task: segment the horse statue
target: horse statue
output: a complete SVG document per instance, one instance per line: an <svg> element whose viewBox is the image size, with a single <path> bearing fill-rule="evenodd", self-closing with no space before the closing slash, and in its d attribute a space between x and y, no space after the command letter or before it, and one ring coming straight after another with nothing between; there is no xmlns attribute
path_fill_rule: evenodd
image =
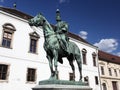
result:
<svg viewBox="0 0 120 90"><path fill-rule="evenodd" d="M75 68L73 62L75 60L76 60L79 70L80 76L79 80L83 79L82 78L82 69L81 58L80 51L78 47L75 43L69 41L68 44L69 52L65 52L62 47L62 45L59 40L58 41L57 35L53 28L52 27L46 19L42 14L39 14L37 15L33 18L29 20L29 25L31 26L35 26L37 27L42 26L45 40L44 43L44 48L46 52L46 56L49 62L49 65L51 73L50 79L57 79L58 71L57 72L58 62L63 63L63 62L62 58L65 57L67 58L72 69L74 77L73 80L75 80ZM54 61L54 69L56 70L53 70L53 59Z"/></svg>

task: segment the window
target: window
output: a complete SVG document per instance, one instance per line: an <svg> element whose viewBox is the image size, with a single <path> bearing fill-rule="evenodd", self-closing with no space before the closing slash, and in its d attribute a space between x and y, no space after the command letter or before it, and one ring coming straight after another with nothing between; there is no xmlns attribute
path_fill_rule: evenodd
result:
<svg viewBox="0 0 120 90"><path fill-rule="evenodd" d="M109 69L108 67L109 75L112 76L112 72L110 67Z"/></svg>
<svg viewBox="0 0 120 90"><path fill-rule="evenodd" d="M104 75L104 68L105 67L101 66L101 74Z"/></svg>
<svg viewBox="0 0 120 90"><path fill-rule="evenodd" d="M102 84L103 90L107 90L106 83L104 83Z"/></svg>
<svg viewBox="0 0 120 90"><path fill-rule="evenodd" d="M84 80L89 86L89 77L87 75L85 78L84 76Z"/></svg>
<svg viewBox="0 0 120 90"><path fill-rule="evenodd" d="M8 70L8 65L0 64L0 80L7 80Z"/></svg>
<svg viewBox="0 0 120 90"><path fill-rule="evenodd" d="M37 53L37 47L38 39L40 38L38 34L35 32L31 33L30 34L30 50L28 50L32 53Z"/></svg>
<svg viewBox="0 0 120 90"><path fill-rule="evenodd" d="M93 66L97 66L96 63L96 56L95 51L92 55L93 59Z"/></svg>
<svg viewBox="0 0 120 90"><path fill-rule="evenodd" d="M98 85L99 83L98 82L98 78L99 77L95 76L95 84Z"/></svg>
<svg viewBox="0 0 120 90"><path fill-rule="evenodd" d="M57 71L57 78L59 81L59 71Z"/></svg>
<svg viewBox="0 0 120 90"><path fill-rule="evenodd" d="M12 39L12 33L11 33L4 31L3 35L2 46L5 47L10 48Z"/></svg>
<svg viewBox="0 0 120 90"><path fill-rule="evenodd" d="M30 42L30 52L35 53L36 53L37 44L37 40L33 39L31 39Z"/></svg>
<svg viewBox="0 0 120 90"><path fill-rule="evenodd" d="M82 51L83 63L83 64L87 64L86 59L86 53L87 53L86 49L83 49Z"/></svg>
<svg viewBox="0 0 120 90"><path fill-rule="evenodd" d="M118 85L116 81L112 81L113 90L118 90Z"/></svg>
<svg viewBox="0 0 120 90"><path fill-rule="evenodd" d="M2 46L8 48L13 48L11 47L13 34L15 30L15 27L12 25L8 23L7 23L3 25L3 33Z"/></svg>
<svg viewBox="0 0 120 90"><path fill-rule="evenodd" d="M72 81L75 79L74 73L69 73L69 80Z"/></svg>
<svg viewBox="0 0 120 90"><path fill-rule="evenodd" d="M36 78L36 69L30 68L28 68L27 73L27 81L30 82L35 82Z"/></svg>
<svg viewBox="0 0 120 90"><path fill-rule="evenodd" d="M115 76L117 77L118 75L117 76L117 71L118 70L114 69Z"/></svg>

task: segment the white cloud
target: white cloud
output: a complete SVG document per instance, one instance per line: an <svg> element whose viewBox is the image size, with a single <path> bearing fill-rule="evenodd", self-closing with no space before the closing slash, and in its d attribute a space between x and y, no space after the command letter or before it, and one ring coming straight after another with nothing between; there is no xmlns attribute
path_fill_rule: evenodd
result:
<svg viewBox="0 0 120 90"><path fill-rule="evenodd" d="M111 53L109 52L112 52L117 49L118 45L118 43L116 39L110 38L112 39L101 39L100 42L93 44L96 46L101 50Z"/></svg>
<svg viewBox="0 0 120 90"><path fill-rule="evenodd" d="M117 55L120 56L120 52L118 52Z"/></svg>
<svg viewBox="0 0 120 90"><path fill-rule="evenodd" d="M59 2L60 4L68 2L66 3L69 3L69 0L59 0Z"/></svg>
<svg viewBox="0 0 120 90"><path fill-rule="evenodd" d="M88 33L85 31L80 31L79 34L80 37L84 39L88 39L87 38Z"/></svg>

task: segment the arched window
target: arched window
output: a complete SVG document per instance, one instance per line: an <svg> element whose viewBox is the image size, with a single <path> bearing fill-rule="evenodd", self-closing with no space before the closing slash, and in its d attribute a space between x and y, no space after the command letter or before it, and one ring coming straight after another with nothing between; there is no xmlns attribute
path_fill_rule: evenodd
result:
<svg viewBox="0 0 120 90"><path fill-rule="evenodd" d="M106 83L103 83L102 86L103 90L107 90L107 88Z"/></svg>
<svg viewBox="0 0 120 90"><path fill-rule="evenodd" d="M83 64L87 64L86 57L87 50L85 49L83 49L82 52Z"/></svg>
<svg viewBox="0 0 120 90"><path fill-rule="evenodd" d="M108 68L109 75L112 76L112 72L111 68Z"/></svg>
<svg viewBox="0 0 120 90"><path fill-rule="evenodd" d="M117 77L118 76L117 71L118 70L114 69L115 76Z"/></svg>
<svg viewBox="0 0 120 90"><path fill-rule="evenodd" d="M92 53L93 61L93 66L97 66L96 61L96 53L94 52Z"/></svg>
<svg viewBox="0 0 120 90"><path fill-rule="evenodd" d="M12 48L11 43L12 45L12 39L14 31L16 31L15 27L11 24L9 23L7 23L3 25L3 33L2 46L8 48Z"/></svg>

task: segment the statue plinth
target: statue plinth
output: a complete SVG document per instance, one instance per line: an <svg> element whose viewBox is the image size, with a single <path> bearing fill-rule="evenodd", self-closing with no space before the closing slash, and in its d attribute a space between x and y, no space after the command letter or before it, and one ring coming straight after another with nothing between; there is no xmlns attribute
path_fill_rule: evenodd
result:
<svg viewBox="0 0 120 90"><path fill-rule="evenodd" d="M90 88L87 84L82 82L83 81L73 81L59 80L43 80L45 81L41 81L38 83L40 84L31 89L34 90L92 90L92 88Z"/></svg>

